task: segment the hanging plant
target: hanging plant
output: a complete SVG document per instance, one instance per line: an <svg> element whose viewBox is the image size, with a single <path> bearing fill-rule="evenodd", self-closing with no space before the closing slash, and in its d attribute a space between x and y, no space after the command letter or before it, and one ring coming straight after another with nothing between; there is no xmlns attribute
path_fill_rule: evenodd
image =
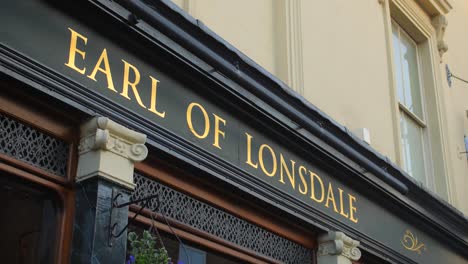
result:
<svg viewBox="0 0 468 264"><path fill-rule="evenodd" d="M127 260L127 264L166 264L170 263L170 259L168 255L167 250L163 247L157 248L156 244L156 240L150 232L144 229L141 239L135 232L130 232L128 235L128 239L131 247L129 259Z"/></svg>

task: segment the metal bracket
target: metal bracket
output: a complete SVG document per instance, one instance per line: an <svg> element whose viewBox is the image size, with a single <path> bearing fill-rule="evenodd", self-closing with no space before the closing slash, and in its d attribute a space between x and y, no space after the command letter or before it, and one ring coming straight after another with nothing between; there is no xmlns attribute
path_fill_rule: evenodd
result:
<svg viewBox="0 0 468 264"><path fill-rule="evenodd" d="M447 80L449 87L452 87L452 78L456 79L465 83L468 83L468 81L464 79L453 74L450 70L448 65L446 63L446 72Z"/></svg>
<svg viewBox="0 0 468 264"><path fill-rule="evenodd" d="M112 247L115 239L121 236L141 213L148 205L151 200L155 198L157 199L157 207L153 210L158 211L160 205L159 194L152 195L136 200L122 203L118 203L118 199L123 196L122 192L119 192L114 189L110 214L109 237L109 246ZM116 229L119 223L114 221L114 210L119 209L123 207L138 203L145 201L144 206L140 207L136 214L130 219L125 227L121 231L117 232Z"/></svg>

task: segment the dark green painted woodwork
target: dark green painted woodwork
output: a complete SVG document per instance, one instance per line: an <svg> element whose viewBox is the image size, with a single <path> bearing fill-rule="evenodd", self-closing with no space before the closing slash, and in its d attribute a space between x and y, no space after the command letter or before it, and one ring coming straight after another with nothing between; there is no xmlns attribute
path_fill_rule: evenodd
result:
<svg viewBox="0 0 468 264"><path fill-rule="evenodd" d="M287 140L279 140L275 131L269 131L269 124L249 116L235 106L230 99L210 93L203 83L185 78L183 72L160 66L170 64L167 58L144 57L137 55L143 53L134 46L119 42L123 36L112 38L112 34L126 34L130 37L134 36L114 25L100 24L99 21L108 22L104 19L94 22L83 13L72 16L41 1L6 1L0 10L0 43L36 61L79 84L77 92L85 99L94 100L113 111L124 111L139 117L141 122L164 128L196 146L200 149L224 160L260 182L266 187L263 191L271 189L280 190L282 194L279 200L290 201L298 201L308 210L314 210L322 214L324 219L335 219L374 242L401 254L398 259L406 259L419 263L467 263L462 257L452 251L432 235L413 225L411 219L405 219L391 212L375 198L369 198L350 185L354 174L344 170L338 170L338 165L320 158L315 148L307 151L295 144L293 136ZM333 185L333 193L335 201L339 201L339 190L341 189L345 198L344 212L348 217L342 216L339 204L337 213L330 202L326 207L324 202L316 202L310 198L310 178L306 177L309 189L305 196L300 193L300 185L296 184L294 189L289 183L288 176L284 175L284 185L280 180L280 153L288 164L293 160L296 167L296 183L300 182L299 169L301 165L320 176L327 190L329 182ZM188 127L186 119L186 108L193 102L202 105L209 117L211 129L207 137L203 139L197 138ZM277 173L271 177L262 172L260 163L256 169L247 164L247 133L252 136L252 163L259 162L258 150L262 144L267 144L273 149L277 159ZM121 95L122 89L124 65L122 59L136 67L140 74L141 80L137 87L146 109L139 105L131 89L129 93L131 101ZM69 57L70 39L71 33L70 28L86 37L87 41L86 46L81 39L77 47L87 53L84 61L77 53L76 64L80 69L86 67L86 73L82 74L65 65ZM107 52L115 91L107 88L108 83L105 75L98 71L95 82L87 77L94 67L104 48ZM149 75L159 80L157 95L157 110L165 113L164 119L148 110L151 104L151 79ZM404 235L408 229L426 249L419 252L405 249L403 245ZM215 118L213 113L226 121L226 125L219 126L226 136L219 139L220 149L213 146ZM202 135L204 120L200 111L195 111L193 117L194 129ZM354 196L357 222L350 219L349 195ZM264 166L268 172L274 163L268 154L264 158ZM73 255L80 254L81 247L75 247ZM79 193L77 200L83 200ZM135 80L132 73L130 79Z"/></svg>

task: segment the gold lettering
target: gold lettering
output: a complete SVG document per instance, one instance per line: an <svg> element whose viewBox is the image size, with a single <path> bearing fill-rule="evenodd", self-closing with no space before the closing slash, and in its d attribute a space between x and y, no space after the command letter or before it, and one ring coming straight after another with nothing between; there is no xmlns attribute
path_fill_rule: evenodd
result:
<svg viewBox="0 0 468 264"><path fill-rule="evenodd" d="M251 152L252 150L252 138L253 138L250 134L246 133L245 133L247 137L247 158L246 163L252 167L256 169L258 168L258 163L253 163L251 158L252 158Z"/></svg>
<svg viewBox="0 0 468 264"><path fill-rule="evenodd" d="M87 76L89 78L95 81L97 81L95 77L98 71L99 71L106 75L108 86L108 88L114 91L115 92L117 92L114 87L108 58L106 49L103 49L103 50L91 74ZM102 63L104 63L104 68L100 68Z"/></svg>
<svg viewBox="0 0 468 264"><path fill-rule="evenodd" d="M188 126L193 135L200 139L206 138L208 136L210 128L209 117L207 113L204 108L200 104L193 102L188 106L186 114L186 118ZM202 112L205 121L203 134L200 134L194 129L192 121L192 112L194 107L197 107Z"/></svg>
<svg viewBox="0 0 468 264"><path fill-rule="evenodd" d="M220 117L215 114L213 114L215 118L215 126L214 131L215 129L214 137L214 141L213 146L217 147L217 148L221 149L221 147L219 145L219 135L221 135L224 139L225 137L225 132L221 130L220 129L220 122L223 123L224 127L226 125L226 121Z"/></svg>
<svg viewBox="0 0 468 264"><path fill-rule="evenodd" d="M140 81L140 74L137 68L129 63L122 59L124 63L124 70L123 87L121 95L126 98L130 100L131 100L129 96L128 95L128 88L131 87L136 99L138 103L141 107L146 108L146 107L142 102L140 97L136 86ZM133 82L132 83L129 79L129 75L130 69L134 72L135 77Z"/></svg>
<svg viewBox="0 0 468 264"><path fill-rule="evenodd" d="M280 171L280 182L284 184L285 184L283 171L286 171L286 173L292 186L294 190L295 188L295 161L291 160L290 159L291 165L291 169L290 171L286 163L282 154L280 152L280 164L281 162Z"/></svg>
<svg viewBox="0 0 468 264"><path fill-rule="evenodd" d="M84 74L86 69L85 67L81 69L76 66L75 62L76 54L78 53L82 58L84 61L86 53L84 51L80 50L77 47L77 42L79 37L83 41L86 46L87 42L87 38L70 28L68 28L71 32L71 36L69 53L69 57L68 61L65 65L78 72L81 74Z"/></svg>
<svg viewBox="0 0 468 264"><path fill-rule="evenodd" d="M355 213L357 212L357 208L355 206L354 202L356 202L356 197L355 197L350 194L348 194L349 200L349 208L350 206L349 218L352 222L357 223L358 223L358 218L355 217Z"/></svg>
<svg viewBox="0 0 468 264"><path fill-rule="evenodd" d="M299 185L299 192L304 195L307 194L308 188L307 183L303 174L303 172L307 172L307 168L303 166L300 166L299 169L299 175L302 183L304 187L304 189L301 188L301 185Z"/></svg>
<svg viewBox="0 0 468 264"><path fill-rule="evenodd" d="M324 196L325 190L323 182L319 175L316 174L310 171L309 170L309 174L311 179L311 194L310 198L315 201L315 202L320 203L324 201ZM320 199L317 198L315 192L315 180L313 179L316 179L320 185L321 191L321 195Z"/></svg>
<svg viewBox="0 0 468 264"><path fill-rule="evenodd" d="M151 76L148 77L150 77L152 81L151 100L150 107L148 110L161 117L161 118L165 118L165 111L161 112L160 112L156 109L157 99L157 86L159 82L160 81Z"/></svg>
<svg viewBox="0 0 468 264"><path fill-rule="evenodd" d="M338 188L340 197L340 214L348 219L349 215L344 212L344 207L343 194L343 190L340 188Z"/></svg>
<svg viewBox="0 0 468 264"><path fill-rule="evenodd" d="M327 196L325 204L326 207L329 208L329 201L332 201L334 210L337 214L338 212L336 205L335 199L334 197L333 190L331 182L329 182L327 194Z"/></svg>
<svg viewBox="0 0 468 264"><path fill-rule="evenodd" d="M262 144L259 150L259 159L260 165L262 170L267 176L272 177L276 174L277 166L276 156L273 150L270 146L266 144ZM269 153L270 152L272 159L272 168L270 172L269 172L266 170L263 158L263 155L264 149L268 149Z"/></svg>

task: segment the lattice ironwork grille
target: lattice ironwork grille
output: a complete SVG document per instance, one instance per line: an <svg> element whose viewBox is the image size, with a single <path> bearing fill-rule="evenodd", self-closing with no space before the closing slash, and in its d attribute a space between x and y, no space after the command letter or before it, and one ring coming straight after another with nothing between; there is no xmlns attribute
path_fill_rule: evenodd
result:
<svg viewBox="0 0 468 264"><path fill-rule="evenodd" d="M159 193L161 202L159 212L171 218L195 228L259 253L285 263L294 263L307 264L311 263L312 257L312 251L296 243L272 233L264 229L212 206L188 196L158 182L141 175L135 173L135 183L138 185L132 195L132 200L140 199L152 194ZM156 201L151 201L148 208L156 208ZM138 205L143 206L144 201Z"/></svg>
<svg viewBox="0 0 468 264"><path fill-rule="evenodd" d="M4 154L59 176L66 176L69 147L67 143L43 133L16 120L0 114L0 153Z"/></svg>

